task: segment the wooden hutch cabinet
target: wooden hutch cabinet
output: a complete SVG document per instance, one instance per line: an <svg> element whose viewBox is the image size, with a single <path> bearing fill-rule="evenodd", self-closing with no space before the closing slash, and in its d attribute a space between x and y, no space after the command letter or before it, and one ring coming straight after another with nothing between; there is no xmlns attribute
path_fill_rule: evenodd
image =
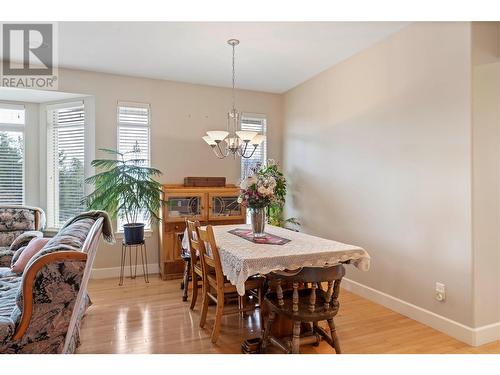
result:
<svg viewBox="0 0 500 375"><path fill-rule="evenodd" d="M181 185L163 185L163 189L165 204L162 210L162 218L160 234L160 252L159 263L160 273L163 280L181 277L184 269L184 263L181 257L182 251L182 239L186 226L185 222L186 218L199 221L203 225L212 224L210 225L240 224L246 222L246 209L237 202L240 190L236 185L227 185L223 187L185 187Z"/></svg>

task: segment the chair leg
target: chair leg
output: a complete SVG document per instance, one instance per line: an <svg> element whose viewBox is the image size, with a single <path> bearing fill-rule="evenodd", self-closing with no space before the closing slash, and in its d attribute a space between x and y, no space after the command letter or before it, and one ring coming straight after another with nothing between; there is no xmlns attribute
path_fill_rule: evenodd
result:
<svg viewBox="0 0 500 375"><path fill-rule="evenodd" d="M183 276L183 288L182 301L187 301L188 296L189 282L189 277L190 265L188 261L185 261L185 264Z"/></svg>
<svg viewBox="0 0 500 375"><path fill-rule="evenodd" d="M336 354L341 354L340 344L339 341L338 337L336 333L336 328L333 319L328 319L327 321L329 326L332 340Z"/></svg>
<svg viewBox="0 0 500 375"><path fill-rule="evenodd" d="M190 309L193 310L196 304L198 293L198 275L194 272L192 272L192 293L191 300Z"/></svg>
<svg viewBox="0 0 500 375"><path fill-rule="evenodd" d="M200 321L199 325L201 329L205 326L209 302L208 291L209 286L207 284L207 279L203 280L202 293L203 294L202 301L202 308L200 317Z"/></svg>
<svg viewBox="0 0 500 375"><path fill-rule="evenodd" d="M270 312L270 313L263 332L263 335L261 343L261 353L266 353L267 346L273 323L277 314L273 311ZM261 323L262 325L262 320Z"/></svg>
<svg viewBox="0 0 500 375"><path fill-rule="evenodd" d="M298 354L300 353L299 349L300 345L300 338L301 322L299 321L294 321L293 328L292 348L292 354Z"/></svg>
<svg viewBox="0 0 500 375"><path fill-rule="evenodd" d="M218 290L217 293L217 303L216 310L215 321L212 333L211 338L212 343L216 343L217 340L219 336L221 325L222 318L223 314L224 304L224 295L223 290Z"/></svg>

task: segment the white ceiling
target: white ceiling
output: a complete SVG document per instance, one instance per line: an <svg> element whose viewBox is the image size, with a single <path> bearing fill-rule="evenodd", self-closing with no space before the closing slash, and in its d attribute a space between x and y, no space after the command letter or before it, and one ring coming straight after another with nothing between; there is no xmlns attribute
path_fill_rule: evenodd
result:
<svg viewBox="0 0 500 375"><path fill-rule="evenodd" d="M281 93L303 82L329 67L347 58L406 26L404 22L260 22L248 23L198 22L194 23L168 22L60 22L59 27L59 65L62 67L220 86L231 87L231 49L225 42L231 38L240 39L241 43L236 50L236 71L238 88Z"/></svg>
<svg viewBox="0 0 500 375"><path fill-rule="evenodd" d="M17 102L40 103L44 103L72 99L76 98L80 98L87 95L69 93L54 91L47 91L35 89L14 88L6 87L0 87L0 101L13 101Z"/></svg>

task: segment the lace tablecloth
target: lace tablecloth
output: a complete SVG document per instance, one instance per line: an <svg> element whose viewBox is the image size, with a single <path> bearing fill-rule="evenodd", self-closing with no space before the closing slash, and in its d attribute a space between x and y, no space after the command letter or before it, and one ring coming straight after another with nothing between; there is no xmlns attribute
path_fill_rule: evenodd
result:
<svg viewBox="0 0 500 375"><path fill-rule="evenodd" d="M286 244L280 245L256 244L227 232L236 228L249 228L249 225L239 224L241 225L222 225L213 227L220 254L223 272L230 282L236 286L239 294L244 296L245 292L244 283L249 277L256 274L267 274L273 271L292 269L309 266L318 266L333 265L342 262L349 261L360 270L367 271L370 265L370 257L366 251L359 247L288 230L282 228L266 225L266 232L292 240Z"/></svg>

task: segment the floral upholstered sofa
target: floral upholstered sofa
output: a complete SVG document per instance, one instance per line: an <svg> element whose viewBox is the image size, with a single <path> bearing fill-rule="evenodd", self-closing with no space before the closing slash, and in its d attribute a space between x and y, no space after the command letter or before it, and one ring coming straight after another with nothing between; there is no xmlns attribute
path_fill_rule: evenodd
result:
<svg viewBox="0 0 500 375"><path fill-rule="evenodd" d="M9 267L0 268L0 353L73 353L79 341L79 328L80 322L89 304L86 288L99 241L104 227L111 228L106 212L93 211L78 215L63 226L56 236L49 240L43 248L31 258L22 274L14 274ZM110 242L114 241L112 232L108 228L105 238Z"/></svg>
<svg viewBox="0 0 500 375"><path fill-rule="evenodd" d="M43 210L37 207L19 206L0 206L0 267L9 267L16 251L27 245L32 238L44 236L41 231L45 225L45 214Z"/></svg>

